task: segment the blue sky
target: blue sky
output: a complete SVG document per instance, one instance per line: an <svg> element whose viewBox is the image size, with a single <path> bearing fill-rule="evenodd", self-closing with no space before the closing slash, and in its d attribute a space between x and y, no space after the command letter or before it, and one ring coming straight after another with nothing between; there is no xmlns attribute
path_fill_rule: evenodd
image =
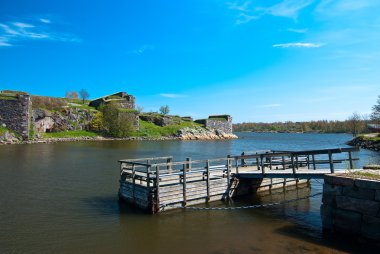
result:
<svg viewBox="0 0 380 254"><path fill-rule="evenodd" d="M231 114L236 122L256 122L325 120L344 120L354 112L369 114L380 92L380 0L290 0L274 1L270 0L246 1L197 0L177 1L172 0L100 1L1 0L0 5L0 89L24 90L32 94L63 97L67 91L86 89L92 98L119 91L125 91L136 96L137 105L143 106L145 111L157 111L161 105L169 105L172 114L190 115L197 119L213 114Z"/></svg>

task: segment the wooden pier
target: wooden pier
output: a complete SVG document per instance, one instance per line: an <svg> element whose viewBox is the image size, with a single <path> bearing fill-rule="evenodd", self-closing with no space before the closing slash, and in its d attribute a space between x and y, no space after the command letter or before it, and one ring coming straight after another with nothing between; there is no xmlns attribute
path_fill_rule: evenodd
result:
<svg viewBox="0 0 380 254"><path fill-rule="evenodd" d="M244 152L240 155L207 160L193 160L189 157L184 161L175 162L172 157L161 157L120 160L120 179L119 198L135 205L151 213L156 213L182 206L186 206L210 202L277 188L284 188L290 186L299 186L307 184L310 179L322 178L326 174L335 172L334 164L347 162L348 168L352 169L354 159L351 153L360 149L356 148L339 148L333 149L302 151L264 151ZM349 156L345 159L332 157L346 152Z"/></svg>

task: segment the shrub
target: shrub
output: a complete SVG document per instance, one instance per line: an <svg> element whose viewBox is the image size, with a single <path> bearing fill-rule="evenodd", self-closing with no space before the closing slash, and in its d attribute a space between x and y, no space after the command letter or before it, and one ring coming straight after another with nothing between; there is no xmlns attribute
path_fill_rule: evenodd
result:
<svg viewBox="0 0 380 254"><path fill-rule="evenodd" d="M59 110L63 109L61 108L68 105L67 104L63 99L57 98L48 97L40 96L32 96L31 99L33 108L40 108L50 110Z"/></svg>
<svg viewBox="0 0 380 254"><path fill-rule="evenodd" d="M108 135L115 137L125 137L129 136L133 133L134 129L133 125L135 114L128 112L120 112L119 108L117 103L112 102L108 104L101 106L100 110L102 111L103 115L103 124L106 131Z"/></svg>
<svg viewBox="0 0 380 254"><path fill-rule="evenodd" d="M103 113L101 112L97 112L94 116L92 120L89 125L90 126L90 130L97 132L103 132L104 130L103 117Z"/></svg>

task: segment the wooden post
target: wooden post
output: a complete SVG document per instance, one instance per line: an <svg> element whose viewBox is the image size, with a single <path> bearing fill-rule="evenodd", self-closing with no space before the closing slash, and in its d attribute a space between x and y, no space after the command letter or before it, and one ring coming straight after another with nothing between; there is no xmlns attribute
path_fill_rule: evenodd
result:
<svg viewBox="0 0 380 254"><path fill-rule="evenodd" d="M352 152L350 151L348 152L349 156L349 159L350 169L353 169L353 163L352 156Z"/></svg>
<svg viewBox="0 0 380 254"><path fill-rule="evenodd" d="M306 158L307 164L307 168L310 169L310 160L309 153Z"/></svg>
<svg viewBox="0 0 380 254"><path fill-rule="evenodd" d="M259 159L257 156L256 158L257 170L260 170L260 166Z"/></svg>
<svg viewBox="0 0 380 254"><path fill-rule="evenodd" d="M241 159L241 165L243 168L246 164L245 159ZM245 154L245 152L243 152L242 151L241 156L244 156Z"/></svg>
<svg viewBox="0 0 380 254"><path fill-rule="evenodd" d="M313 168L315 171L317 168L315 160L315 154L312 154Z"/></svg>
<svg viewBox="0 0 380 254"><path fill-rule="evenodd" d="M132 193L133 201L135 201L135 164L133 164L132 167Z"/></svg>
<svg viewBox="0 0 380 254"><path fill-rule="evenodd" d="M331 173L334 173L334 165L332 155L332 153L329 149L328 153L329 159L330 169Z"/></svg>
<svg viewBox="0 0 380 254"><path fill-rule="evenodd" d="M167 169L170 173L172 170L172 158L168 158L167 161Z"/></svg>
<svg viewBox="0 0 380 254"><path fill-rule="evenodd" d="M206 179L207 183L206 181L207 187L207 199L206 199L208 203L210 200L210 174L209 169L210 165L209 160L207 160L206 167L206 173L207 177Z"/></svg>
<svg viewBox="0 0 380 254"><path fill-rule="evenodd" d="M265 169L264 166L265 168L264 164L263 155L260 155L261 168L263 176L265 173Z"/></svg>
<svg viewBox="0 0 380 254"><path fill-rule="evenodd" d="M146 182L147 180L147 186L149 190L150 188L150 170L151 166L147 166L147 177Z"/></svg>
<svg viewBox="0 0 380 254"><path fill-rule="evenodd" d="M282 162L283 170L287 169L286 168L285 156L282 156Z"/></svg>
<svg viewBox="0 0 380 254"><path fill-rule="evenodd" d="M293 174L296 174L296 169L294 161L294 157L292 153L291 156L291 160L292 170Z"/></svg>
<svg viewBox="0 0 380 254"><path fill-rule="evenodd" d="M239 173L238 160L236 156L235 158L236 172L237 175Z"/></svg>
<svg viewBox="0 0 380 254"><path fill-rule="evenodd" d="M230 199L230 187L231 183L230 168L230 160L228 155L227 164L227 198Z"/></svg>
<svg viewBox="0 0 380 254"><path fill-rule="evenodd" d="M270 170L272 170L272 157L270 155L269 160L270 166Z"/></svg>
<svg viewBox="0 0 380 254"><path fill-rule="evenodd" d="M160 208L160 200L159 195L160 197L160 190L159 192L160 186L159 182L160 178L160 167L158 166L156 166L156 183L155 181L156 187L156 198L155 211L158 212Z"/></svg>
<svg viewBox="0 0 380 254"><path fill-rule="evenodd" d="M192 166L191 165L191 157L190 157L186 158L187 163L186 166L186 167L188 171L191 171Z"/></svg>
<svg viewBox="0 0 380 254"><path fill-rule="evenodd" d="M186 196L186 178L187 164L185 165L184 163L183 168L183 206L186 206L187 201Z"/></svg>
<svg viewBox="0 0 380 254"><path fill-rule="evenodd" d="M297 171L299 167L298 163L299 165L299 160L298 155L294 156L296 157L296 165Z"/></svg>

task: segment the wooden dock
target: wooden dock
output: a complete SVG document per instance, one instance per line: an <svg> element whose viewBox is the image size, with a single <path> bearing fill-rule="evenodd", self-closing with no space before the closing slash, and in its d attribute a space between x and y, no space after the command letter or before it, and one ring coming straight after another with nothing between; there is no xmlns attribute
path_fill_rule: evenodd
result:
<svg viewBox="0 0 380 254"><path fill-rule="evenodd" d="M120 160L120 182L119 195L120 199L133 204L151 213L156 213L176 207L193 205L217 200L233 198L234 197L277 188L284 188L290 186L298 186L307 184L309 179L320 179L326 174L335 172L334 164L347 162L348 167L352 169L354 159L351 152L360 150L357 148L331 149L303 151L266 151L244 152L240 155L207 160L193 160L189 157L184 161L175 162L172 157L161 157ZM349 158L334 159L333 155L347 153Z"/></svg>

